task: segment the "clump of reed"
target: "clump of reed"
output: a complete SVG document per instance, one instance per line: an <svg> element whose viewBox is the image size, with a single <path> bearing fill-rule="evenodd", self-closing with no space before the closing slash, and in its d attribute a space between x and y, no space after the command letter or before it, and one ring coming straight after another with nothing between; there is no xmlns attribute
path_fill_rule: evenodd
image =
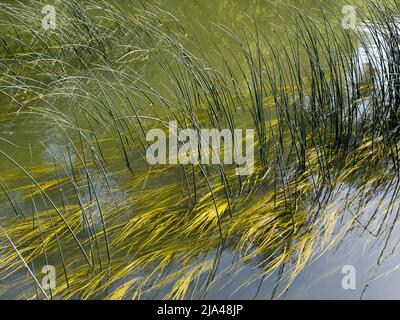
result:
<svg viewBox="0 0 400 320"><path fill-rule="evenodd" d="M391 237L391 216L398 190L398 131L397 40L396 8L385 2L381 7L370 1L359 15L372 37L367 41L360 33L342 29L338 17L321 10L319 22L291 11L292 22L275 37L262 31L254 19L238 34L220 26L233 45L228 49L215 43L219 64L209 58L196 37L189 39L179 20L162 6L136 2L123 9L103 1L88 2L62 1L58 8L60 28L47 32L31 27L39 24L39 16L33 16L21 5L1 5L0 11L9 21L1 26L4 52L0 55L0 65L5 76L0 81L0 91L20 113L47 119L56 131L57 152L45 146L50 162L39 166L19 164L11 153L0 149L0 155L15 168L3 175L0 180L4 198L15 215L1 220L1 251L0 270L3 279L17 278L13 284L27 289L32 298L108 298L112 299L164 297L177 299L205 297L216 284L223 252L234 251L239 258L231 267L235 271L247 264L255 264L262 272L257 280L275 276L275 289L284 292L307 263L338 243L363 217L363 200L346 195L345 205L338 207L334 200L340 192L373 194L377 190L386 190L366 228ZM233 167L200 165L149 167L144 158L147 130L172 120L177 121L179 128L255 128L257 159L254 171L247 177L235 176ZM57 288L45 291L37 279L43 264L56 264L58 273ZM365 50L372 73L366 73L356 54L359 45ZM3 140L8 150L18 147L14 142ZM42 1L30 1L31 7L40 8ZM350 217L347 212L358 202L356 209ZM360 114L361 105L372 111ZM378 217L378 208L387 214ZM244 280L243 286L255 280ZM148 72L149 64L156 67Z"/></svg>

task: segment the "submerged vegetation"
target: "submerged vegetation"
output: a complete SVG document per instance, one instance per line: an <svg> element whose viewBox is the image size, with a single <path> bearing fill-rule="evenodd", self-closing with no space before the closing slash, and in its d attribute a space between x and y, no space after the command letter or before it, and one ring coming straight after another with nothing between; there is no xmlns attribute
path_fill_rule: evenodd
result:
<svg viewBox="0 0 400 320"><path fill-rule="evenodd" d="M39 122L51 138L36 141L46 153L46 162L25 141L0 137L1 176L0 183L0 265L1 293L40 299L89 299L204 298L219 282L223 274L237 274L247 266L261 270L253 278L242 280L240 288L255 282L274 281L272 297L277 298L287 290L305 266L342 241L352 229L361 228L372 240L384 242L378 265L397 248L391 239L400 211L398 200L400 176L399 149L400 86L398 76L400 65L400 29L398 23L399 10L394 1L367 1L357 12L360 22L355 30L344 30L341 25L341 6L329 12L321 4L317 19L303 15L295 6L289 8L284 27L274 25L272 34L260 27L257 19L249 17L238 32L221 25L215 26L227 42L218 43L209 35L215 54L211 57L196 34L162 3L93 1L64 0L57 3L57 28L48 31L41 27L43 1L30 0L26 2L0 3L0 126L21 120L27 126ZM146 133L153 128L164 127L170 121L177 121L179 129L226 128L253 128L256 132L254 147L256 158L254 169L248 176L237 176L233 165L180 165L150 166L146 161ZM43 265L55 265L58 285L50 290L42 287L41 273ZM233 257L230 266L221 266L227 252Z"/></svg>

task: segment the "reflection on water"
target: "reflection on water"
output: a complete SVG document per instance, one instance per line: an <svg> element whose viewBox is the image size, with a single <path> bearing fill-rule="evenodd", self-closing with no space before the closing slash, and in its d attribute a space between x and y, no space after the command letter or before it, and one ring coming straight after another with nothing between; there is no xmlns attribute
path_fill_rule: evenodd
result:
<svg viewBox="0 0 400 320"><path fill-rule="evenodd" d="M334 299L346 298L351 299L398 299L399 295L396 284L399 278L398 270L400 261L397 251L399 243L400 232L397 220L399 202L398 187L398 180L389 189L374 193L362 210L364 219L355 225L353 230L332 250L319 259L300 275L288 293L287 298L294 298L319 299L323 298ZM349 290L345 291L341 288L342 268L346 265L353 265L357 272L357 285L356 290ZM379 217L375 217L372 226L369 222L377 207L379 207ZM358 207L346 209L351 215ZM338 201L344 201L339 196Z"/></svg>

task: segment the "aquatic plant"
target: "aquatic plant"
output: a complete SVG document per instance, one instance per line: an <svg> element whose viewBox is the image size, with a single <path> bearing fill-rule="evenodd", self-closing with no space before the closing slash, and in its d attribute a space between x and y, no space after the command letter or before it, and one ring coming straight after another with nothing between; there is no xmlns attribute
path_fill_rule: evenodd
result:
<svg viewBox="0 0 400 320"><path fill-rule="evenodd" d="M398 215L396 204L399 174L398 107L398 8L388 1L380 3L368 2L359 14L363 19L362 27L355 31L344 30L337 15L320 9L320 22L301 15L295 7L290 10L291 23L276 36L264 32L252 18L237 32L218 26L230 41L230 46L214 43L218 61L209 57L196 35L190 36L181 21L161 4L151 5L144 1L131 2L125 8L103 1L61 1L58 5L58 28L49 31L40 28L42 1L30 0L29 9L22 3L0 4L1 25L0 91L13 111L0 120L6 122L15 117L45 120L52 128L56 147L43 143L49 162L36 164L30 149L1 138L0 156L12 166L1 174L0 184L9 214L1 219L0 242L0 274L6 286L23 288L29 298L82 299L172 298L176 299L207 297L207 293L219 283L221 259L226 252L233 252L237 259L228 269L233 274L248 264L261 270L257 277L243 281L242 286L273 277L275 282L273 297L285 292L304 266L342 240L349 230L360 225L368 232L389 239ZM180 130L188 127L200 132L202 128L255 128L257 135L254 145L258 158L249 176L236 176L235 166L213 165L181 165L149 166L145 159L147 130L175 120ZM58 282L55 288L46 290L37 279L43 265L56 265ZM367 217L362 211L377 190L384 190L373 214ZM26 151L26 163L18 163L12 152ZM356 53L361 48L365 54L363 62ZM339 196L344 202L340 205L335 201ZM366 194L361 199L353 194ZM366 73L366 65L373 67Z"/></svg>

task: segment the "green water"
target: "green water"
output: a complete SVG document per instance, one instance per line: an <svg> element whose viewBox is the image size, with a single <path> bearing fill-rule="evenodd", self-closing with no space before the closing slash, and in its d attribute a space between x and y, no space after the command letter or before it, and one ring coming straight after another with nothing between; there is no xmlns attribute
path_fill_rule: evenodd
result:
<svg viewBox="0 0 400 320"><path fill-rule="evenodd" d="M255 256L254 261L237 264L238 257L234 246L227 245L219 254L212 286L202 297L209 299L267 299L271 298L306 299L359 298L368 283L363 298L400 298L396 285L399 280L398 270L399 258L396 253L398 231L395 216L393 221L394 229L385 226L377 237L372 237L359 226L347 234L342 241L326 252L307 263L288 290L282 293L274 287L279 277L277 270L268 277L262 276L264 255ZM227 54L237 49L237 45L220 26L238 35L251 33L252 18L256 20L261 31L275 39L284 39L285 29L290 22L291 10L300 10L303 15L321 22L320 9L341 15L339 2L310 0L294 1L249 1L235 0L199 1L195 0L181 1L170 0L164 2L165 7L175 14L185 28L185 46L197 54L203 54L218 68L223 67L219 48L233 61L235 54ZM65 164L78 161L77 155L67 147L68 143L51 120L17 105L6 95L0 93L0 149L26 169L35 167L39 168L54 165L55 159L65 160ZM96 196L104 207L119 210L132 197L157 187L157 184L176 186L176 191L172 199L164 199L162 192L153 196L153 203L145 203L148 199L143 200L143 207L157 205L165 200L168 204L179 203L179 182L181 177L178 171L163 175L145 184L131 188L130 181L134 179L131 174L146 172L146 167L141 160L139 148L128 149L131 169L127 170L120 152L122 147L115 141L103 141L101 150L108 158L106 171L117 174L110 176L111 191L100 184L94 187ZM17 188L31 183L12 162L2 157L0 164L0 174L6 182L18 211L31 214L33 206L31 199L22 197L23 191ZM0 298L28 298L35 294L34 287L25 269L4 276L0 284ZM350 184L337 187L333 192L331 205L344 213L341 222L335 227L339 230L342 223L349 219L358 202L362 202L362 195L357 197L358 189ZM169 80L168 76L154 59L145 56L134 63L134 70L160 91ZM64 96L57 99L55 107L81 122L82 127L88 121L81 112L74 114L72 106L76 103L74 99ZM344 290L341 285L343 276L341 269L347 265L355 266L357 273L357 286L355 290ZM8 199L4 195L0 197L0 217L4 227L17 219ZM84 262L72 239L64 248L65 259L78 265ZM383 194L383 189L370 197L364 209L367 217L376 208ZM165 296L171 286L167 285L145 295L141 298L159 298ZM248 112L238 110L237 125L248 126L251 120ZM38 274L42 263L47 259L61 269L55 254L49 253L49 257L36 262ZM58 207L62 203L58 190L50 188L48 193ZM131 261L133 252L122 253L117 263L127 264ZM130 92L133 101L147 108L153 107L142 97L136 97ZM38 198L35 206L44 211L49 201ZM198 262L205 257L213 257L219 249L214 248L192 263ZM130 275L139 276L151 273L153 265ZM57 178L53 173L39 175L38 182L45 182L48 177ZM393 251L382 259L380 255L383 247L390 247ZM92 191L86 192L82 189L82 199L89 201L93 196ZM134 208L128 207L120 212L122 216L134 214ZM100 127L98 131L99 137L107 139L106 127ZM65 188L65 197L73 199L72 186ZM83 98L80 103L90 110L95 107ZM128 10L127 1L119 0L114 3ZM101 179L101 171L91 168L93 177ZM385 201L398 191L393 186L385 197ZM348 207L342 207L348 198L348 192L354 196ZM232 63L236 70L241 70L238 66L247 64L242 55L243 62ZM120 116L130 114L125 101ZM86 89L96 91L96 83L89 83ZM40 101L33 106L39 109L48 105ZM249 46L256 46L255 38L249 38ZM113 288L120 286L122 282L116 281L109 286ZM162 113L163 109L156 105L154 113ZM387 230L390 229L391 237L385 243ZM114 91L109 94L116 100L120 99ZM106 74L105 79L113 79L114 75ZM75 134L73 138L79 146L79 139ZM172 265L167 273L172 272L176 266ZM90 157L90 152L80 156ZM2 239L1 247L7 243ZM254 204L260 198L254 197ZM57 275L62 278L62 270Z"/></svg>

